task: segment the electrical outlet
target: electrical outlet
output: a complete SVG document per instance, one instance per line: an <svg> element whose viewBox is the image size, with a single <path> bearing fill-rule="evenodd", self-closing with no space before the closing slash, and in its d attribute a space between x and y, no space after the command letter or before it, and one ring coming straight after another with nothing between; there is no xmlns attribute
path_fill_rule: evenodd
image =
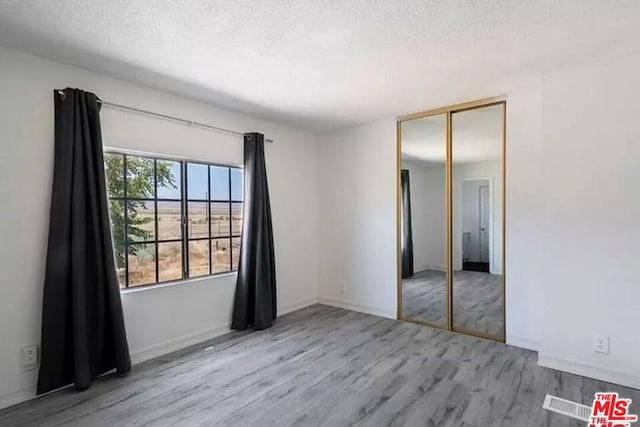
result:
<svg viewBox="0 0 640 427"><path fill-rule="evenodd" d="M340 287L340 291L343 295L346 291L346 284L342 284L341 289Z"/></svg>
<svg viewBox="0 0 640 427"><path fill-rule="evenodd" d="M39 355L38 346L27 346L22 349L22 365L25 370L36 368L38 364Z"/></svg>
<svg viewBox="0 0 640 427"><path fill-rule="evenodd" d="M597 353L608 354L609 354L609 337L605 336L595 336L593 342L593 351Z"/></svg>

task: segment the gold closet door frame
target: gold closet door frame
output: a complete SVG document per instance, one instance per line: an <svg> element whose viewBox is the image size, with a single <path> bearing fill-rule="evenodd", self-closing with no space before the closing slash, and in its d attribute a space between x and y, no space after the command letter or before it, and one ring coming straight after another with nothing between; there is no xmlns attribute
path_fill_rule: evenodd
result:
<svg viewBox="0 0 640 427"><path fill-rule="evenodd" d="M506 339L506 218L506 119L506 96L498 96L439 108L403 116L397 117L397 153L396 172L397 258L397 319L436 328L504 343ZM502 178L503 182L502 191L503 200L502 207L502 254L503 276L502 283L503 305L503 331L502 336L496 336L462 328L456 328L453 323L453 251L452 238L453 234L452 205L452 183L453 176L452 153L453 144L452 139L452 114L460 112L494 106L503 105L502 163ZM446 178L445 182L446 204L446 240L445 245L447 272L446 270L447 293L446 311L447 317L446 327L422 320L402 317L402 280L401 273L402 269L401 238L401 184L400 177L402 165L402 122L446 113Z"/></svg>

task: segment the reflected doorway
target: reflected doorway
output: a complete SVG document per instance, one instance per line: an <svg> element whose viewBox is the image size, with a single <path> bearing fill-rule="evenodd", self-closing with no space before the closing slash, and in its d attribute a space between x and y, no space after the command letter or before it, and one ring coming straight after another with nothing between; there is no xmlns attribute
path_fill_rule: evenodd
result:
<svg viewBox="0 0 640 427"><path fill-rule="evenodd" d="M462 199L463 219L463 270L487 273L491 271L490 243L492 234L490 217L492 207L490 202L491 186L491 181L488 177L481 179L467 179L463 180L463 195Z"/></svg>

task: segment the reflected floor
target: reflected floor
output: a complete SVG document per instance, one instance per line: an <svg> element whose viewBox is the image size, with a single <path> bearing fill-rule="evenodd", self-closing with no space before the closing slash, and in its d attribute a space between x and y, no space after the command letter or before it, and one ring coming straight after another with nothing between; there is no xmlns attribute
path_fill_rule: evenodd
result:
<svg viewBox="0 0 640 427"><path fill-rule="evenodd" d="M446 327L446 306L447 302L446 283L446 275L444 271L430 270L423 270L402 281L403 295L402 307L403 311L403 317L420 320L445 327Z"/></svg>
<svg viewBox="0 0 640 427"><path fill-rule="evenodd" d="M502 338L504 329L503 320L503 310L502 275L497 275L479 272L467 271L456 271L454 275L454 327L497 336ZM423 270L415 274L410 278L403 280L403 317L424 321L446 327L446 282L445 271Z"/></svg>

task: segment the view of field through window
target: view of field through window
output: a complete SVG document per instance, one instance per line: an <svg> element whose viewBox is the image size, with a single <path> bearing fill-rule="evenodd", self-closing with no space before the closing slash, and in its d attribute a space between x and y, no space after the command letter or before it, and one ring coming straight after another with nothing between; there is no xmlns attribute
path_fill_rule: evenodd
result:
<svg viewBox="0 0 640 427"><path fill-rule="evenodd" d="M106 153L105 166L115 258L121 287L130 287L177 280L232 271L237 269L240 251L240 238L242 231L243 187L243 171L238 168L200 163L170 160L113 153Z"/></svg>

